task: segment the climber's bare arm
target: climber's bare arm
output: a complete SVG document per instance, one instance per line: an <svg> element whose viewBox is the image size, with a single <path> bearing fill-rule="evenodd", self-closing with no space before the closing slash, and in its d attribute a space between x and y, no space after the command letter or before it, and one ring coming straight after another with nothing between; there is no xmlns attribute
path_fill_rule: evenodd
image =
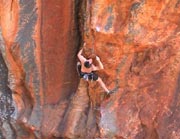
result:
<svg viewBox="0 0 180 139"><path fill-rule="evenodd" d="M93 66L93 71L104 69L104 67L99 57L97 56L96 55L96 59L98 63L98 66Z"/></svg>
<svg viewBox="0 0 180 139"><path fill-rule="evenodd" d="M83 56L82 55L83 49L82 49L78 52L77 56L81 62L87 61L85 60L87 59Z"/></svg>
<svg viewBox="0 0 180 139"><path fill-rule="evenodd" d="M104 69L104 67L99 57L97 55L96 58L97 62L98 60L99 67L98 65L99 69Z"/></svg>

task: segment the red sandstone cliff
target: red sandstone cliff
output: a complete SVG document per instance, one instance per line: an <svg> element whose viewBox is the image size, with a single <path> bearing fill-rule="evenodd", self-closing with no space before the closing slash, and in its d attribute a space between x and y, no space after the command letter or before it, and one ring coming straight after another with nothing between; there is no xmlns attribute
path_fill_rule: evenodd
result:
<svg viewBox="0 0 180 139"><path fill-rule="evenodd" d="M0 121L1 125L0 132L0 138L15 139L52 139L60 138L81 139L90 139L94 138L107 139L180 139L180 133L180 65L180 0L129 0L125 1L115 0L81 0L77 1L37 0L0 0L0 83L0 100L1 106ZM88 43L84 49L86 57L93 52L100 57L104 65L105 69L99 73L105 83L111 89L115 91L108 99L104 99L104 92L98 84L84 81L79 79L76 72L76 63L77 59L76 54L84 42Z"/></svg>

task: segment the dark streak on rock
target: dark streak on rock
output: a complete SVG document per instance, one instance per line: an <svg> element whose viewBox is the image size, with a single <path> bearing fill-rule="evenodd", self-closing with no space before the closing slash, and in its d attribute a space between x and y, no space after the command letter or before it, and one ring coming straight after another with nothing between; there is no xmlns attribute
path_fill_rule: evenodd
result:
<svg viewBox="0 0 180 139"><path fill-rule="evenodd" d="M36 0L20 0L19 5L20 3L20 16L19 23L20 29L17 36L16 41L18 44L20 48L20 55L22 56L21 61L22 61L25 74L25 83L27 86L32 83L33 87L33 92L35 97L36 103L35 113L32 114L33 119L34 117L33 124L33 125L40 126L41 116L42 118L40 107L41 106L40 101L40 93L39 95L40 87L40 82L38 68L35 59L35 55L36 43L34 39L32 38L34 34L35 27L37 20L37 13ZM32 78L32 81L29 80ZM26 89L29 90L29 88Z"/></svg>
<svg viewBox="0 0 180 139"><path fill-rule="evenodd" d="M11 1L10 11L12 11L13 7L13 4L14 0Z"/></svg>
<svg viewBox="0 0 180 139"><path fill-rule="evenodd" d="M113 9L113 6L111 5L107 7L107 11L108 13L112 13Z"/></svg>
<svg viewBox="0 0 180 139"><path fill-rule="evenodd" d="M131 7L131 11L133 11L139 8L139 7L141 3L139 2L134 3Z"/></svg>
<svg viewBox="0 0 180 139"><path fill-rule="evenodd" d="M37 21L37 18L36 9L34 8L35 4L34 0L32 1L25 0L23 1L21 0L20 4L21 6L20 17L20 21L19 23L21 28L18 33L17 39L16 40L19 44L21 52L24 69L26 73L26 81L28 84L29 80L29 74L31 74L36 68L37 70L36 66L34 52L36 45L35 47L35 42L32 38L33 33L36 21Z"/></svg>
<svg viewBox="0 0 180 139"><path fill-rule="evenodd" d="M104 29L106 30L104 31L109 31L110 28L112 28L112 24L114 19L114 16L112 15L110 15L107 20L107 24L106 24Z"/></svg>
<svg viewBox="0 0 180 139"><path fill-rule="evenodd" d="M116 46L116 44L111 42L108 42L105 44L109 47Z"/></svg>
<svg viewBox="0 0 180 139"><path fill-rule="evenodd" d="M125 42L129 44L133 42L134 40L134 23L132 22L128 25L128 29L129 31L127 36Z"/></svg>
<svg viewBox="0 0 180 139"><path fill-rule="evenodd" d="M116 77L118 77L121 71L123 66L124 66L128 58L128 57L126 54L122 59L118 66L116 70ZM116 80L116 85L114 89L113 90L114 92L118 92L119 88L120 88L119 83L120 85L120 79L118 78Z"/></svg>
<svg viewBox="0 0 180 139"><path fill-rule="evenodd" d="M130 11L132 18L134 18L134 20L133 21L129 23L129 28L128 26L129 32L125 41L126 41L127 44L131 44L134 40L134 36L138 34L139 34L139 30L136 30L134 27L136 23L136 21L134 17L136 17L138 12L137 13L137 8L138 10L141 6L142 8L142 6L145 2L145 0L141 0L140 2L137 2L133 4L132 5L130 9L131 13Z"/></svg>

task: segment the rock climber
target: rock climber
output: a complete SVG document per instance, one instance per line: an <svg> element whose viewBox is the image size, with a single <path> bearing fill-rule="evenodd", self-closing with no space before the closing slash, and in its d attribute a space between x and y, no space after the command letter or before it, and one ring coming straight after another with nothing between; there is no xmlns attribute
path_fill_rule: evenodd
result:
<svg viewBox="0 0 180 139"><path fill-rule="evenodd" d="M82 78L86 80L87 81L97 81L105 91L106 91L107 95L111 94L111 92L106 86L102 80L95 71L97 71L103 69L104 69L104 67L99 57L97 56L96 55L96 60L98 64L97 65L99 66L95 66L93 63L93 59L91 58L87 59L82 55L83 49L83 48L78 52L77 57L79 58L80 62L77 63L77 68L80 78Z"/></svg>

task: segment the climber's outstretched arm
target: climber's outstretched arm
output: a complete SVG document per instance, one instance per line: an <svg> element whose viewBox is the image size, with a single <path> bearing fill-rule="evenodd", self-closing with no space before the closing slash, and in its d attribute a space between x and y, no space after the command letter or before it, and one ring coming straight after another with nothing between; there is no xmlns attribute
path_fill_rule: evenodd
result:
<svg viewBox="0 0 180 139"><path fill-rule="evenodd" d="M98 64L99 70L104 69L104 67L99 57L97 55L96 57L96 61L97 59L99 66Z"/></svg>
<svg viewBox="0 0 180 139"><path fill-rule="evenodd" d="M93 71L95 71L99 70L104 69L104 67L99 57L97 55L96 58L97 63L98 61L98 66L94 66L93 64Z"/></svg>
<svg viewBox="0 0 180 139"><path fill-rule="evenodd" d="M83 49L82 49L78 52L77 56L81 62L85 62L86 60L86 58L82 55Z"/></svg>

